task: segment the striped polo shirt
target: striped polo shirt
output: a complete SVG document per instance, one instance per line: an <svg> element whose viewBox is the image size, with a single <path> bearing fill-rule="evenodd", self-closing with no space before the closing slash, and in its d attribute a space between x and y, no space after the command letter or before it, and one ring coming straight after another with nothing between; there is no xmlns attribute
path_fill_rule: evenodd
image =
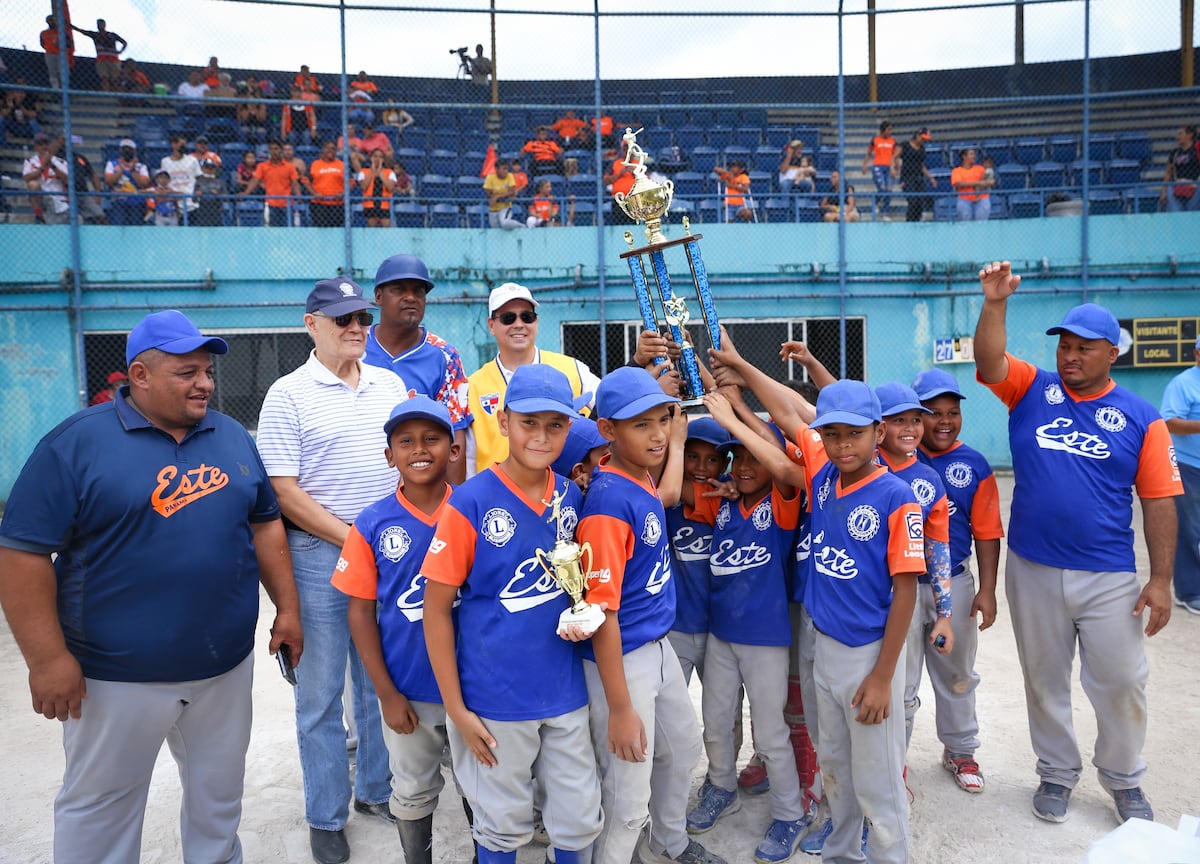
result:
<svg viewBox="0 0 1200 864"><path fill-rule="evenodd" d="M407 399L407 387L396 373L360 362L359 386L352 388L316 359L314 350L304 365L277 380L269 389L261 408L256 441L267 473L272 477L297 477L300 488L336 517L350 524L367 505L394 492L398 481L397 471L387 465L383 452L387 442L382 428L396 404Z"/></svg>

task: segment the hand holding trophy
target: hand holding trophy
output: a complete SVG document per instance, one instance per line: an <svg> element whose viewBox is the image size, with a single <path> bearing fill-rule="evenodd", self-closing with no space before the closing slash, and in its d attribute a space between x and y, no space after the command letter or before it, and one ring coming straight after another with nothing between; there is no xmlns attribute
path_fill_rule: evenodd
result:
<svg viewBox="0 0 1200 864"><path fill-rule="evenodd" d="M541 502L552 508L548 520L558 524L557 540L550 552L540 549L535 550L535 555L540 565L571 598L573 604L560 615L557 631L560 635L565 634L573 627L589 635L597 630L605 620L605 613L599 605L587 603L584 597L588 573L592 562L591 544L585 543L582 547L567 535L562 526L561 504L571 481L565 481L563 490L554 494L549 502Z"/></svg>

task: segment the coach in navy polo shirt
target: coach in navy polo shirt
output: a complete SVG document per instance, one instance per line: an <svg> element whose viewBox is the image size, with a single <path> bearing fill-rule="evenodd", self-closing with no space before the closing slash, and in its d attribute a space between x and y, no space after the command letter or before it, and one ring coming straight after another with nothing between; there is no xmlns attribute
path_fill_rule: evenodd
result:
<svg viewBox="0 0 1200 864"><path fill-rule="evenodd" d="M0 603L28 666L34 711L63 722L64 782L55 802L55 861L139 861L143 818L154 761L167 740L185 783L181 824L183 855L187 861L242 862L242 849L237 834L251 716L252 653L260 580L277 608L269 651L286 644L297 661L303 649L298 600L278 505L252 439L236 421L207 409L213 386L212 356L229 350L223 339L205 336L178 310L148 315L129 335L126 354L129 381L112 400L68 417L41 440L14 485L0 530Z"/></svg>

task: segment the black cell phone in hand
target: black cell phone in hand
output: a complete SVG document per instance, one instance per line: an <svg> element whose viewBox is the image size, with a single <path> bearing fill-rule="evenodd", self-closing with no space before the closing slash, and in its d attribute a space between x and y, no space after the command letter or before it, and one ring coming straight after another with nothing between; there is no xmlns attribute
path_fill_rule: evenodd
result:
<svg viewBox="0 0 1200 864"><path fill-rule="evenodd" d="M296 672L292 660L289 646L286 643L281 645L277 651L276 656L282 676L287 682L293 686L297 684Z"/></svg>

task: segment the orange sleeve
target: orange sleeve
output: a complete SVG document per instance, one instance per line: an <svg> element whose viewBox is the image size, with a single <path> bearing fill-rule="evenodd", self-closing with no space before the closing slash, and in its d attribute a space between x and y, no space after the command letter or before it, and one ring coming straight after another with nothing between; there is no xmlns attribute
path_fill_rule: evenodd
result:
<svg viewBox="0 0 1200 864"><path fill-rule="evenodd" d="M947 496L943 495L933 506L924 526L924 535L927 539L949 543L949 509Z"/></svg>
<svg viewBox="0 0 1200 864"><path fill-rule="evenodd" d="M712 491L713 487L705 483L692 482L694 502L693 506L684 505L684 518L710 525L715 525L716 516L724 499L719 497L705 497L705 493Z"/></svg>
<svg viewBox="0 0 1200 864"><path fill-rule="evenodd" d="M1184 494L1177 464L1173 454L1173 445L1165 422L1161 417L1151 423L1144 438L1139 457L1139 464L1135 479L1135 487L1139 498L1156 498L1171 497Z"/></svg>
<svg viewBox="0 0 1200 864"><path fill-rule="evenodd" d="M829 461L820 437L820 433L801 423L797 428L794 438L799 458L793 460L804 466L805 488L806 494L810 502L812 497L812 481L817 472Z"/></svg>
<svg viewBox="0 0 1200 864"><path fill-rule="evenodd" d="M343 546L331 580L332 585L343 593L356 598L371 600L377 599L378 579L378 572L371 547L355 526L351 526Z"/></svg>
<svg viewBox="0 0 1200 864"><path fill-rule="evenodd" d="M778 486L772 486L771 501L773 516L777 525L785 530L793 530L798 526L801 511L799 490L795 490L791 498L785 498Z"/></svg>
<svg viewBox="0 0 1200 864"><path fill-rule="evenodd" d="M592 551L591 567L588 572L588 584L586 598L589 603L607 602L609 611L617 611L620 607L624 571L633 551L634 538L632 527L626 522L611 516L599 514L586 517L579 522L576 532L576 540L581 544L590 543Z"/></svg>
<svg viewBox="0 0 1200 864"><path fill-rule="evenodd" d="M922 515L919 505L913 502L904 504L890 514L888 520L888 567L893 576L900 574L922 574L926 572L923 535Z"/></svg>
<svg viewBox="0 0 1200 864"><path fill-rule="evenodd" d="M1003 381L993 384L989 384L976 377L978 381L999 397L1010 410L1020 401L1032 385L1037 373L1037 369L1034 365L1019 359L1007 352L1004 354L1009 363L1009 374Z"/></svg>
<svg viewBox="0 0 1200 864"><path fill-rule="evenodd" d="M460 586L465 582L473 565L476 536L474 529L465 517L451 506L446 506L435 530L435 534L421 568L421 573L428 579L447 585Z"/></svg>
<svg viewBox="0 0 1200 864"><path fill-rule="evenodd" d="M998 489L995 476L992 475L980 481L973 499L970 516L971 531L974 538L978 540L991 540L1003 538L1004 532L1000 513Z"/></svg>

